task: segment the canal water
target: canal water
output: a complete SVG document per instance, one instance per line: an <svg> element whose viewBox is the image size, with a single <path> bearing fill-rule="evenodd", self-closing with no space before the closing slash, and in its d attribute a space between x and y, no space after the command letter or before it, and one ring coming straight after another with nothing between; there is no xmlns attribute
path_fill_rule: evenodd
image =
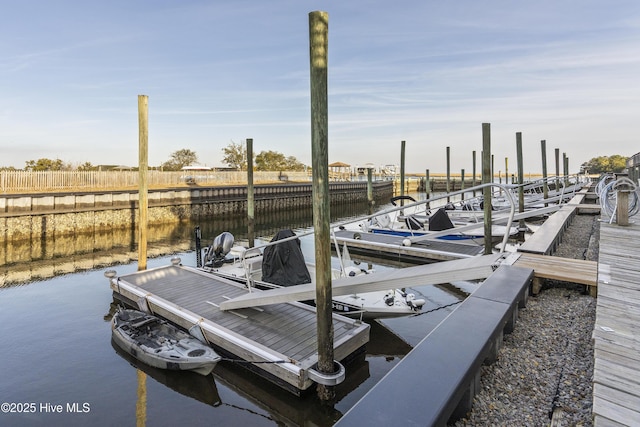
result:
<svg viewBox="0 0 640 427"><path fill-rule="evenodd" d="M427 301L423 311L433 311L422 315L371 322L371 339L365 354L348 365L346 381L336 387L337 400L331 406L321 403L313 391L302 397L296 397L230 362L220 362L210 376L159 370L141 365L116 349L111 341L110 319L116 304L103 272L109 268L123 275L137 270L136 234L129 230L115 230L111 232L35 241L4 243L0 260L0 339L2 343L0 394L0 426L62 425L73 426L187 425L191 426L332 425L454 308L446 306L461 300L463 293L452 287L415 285L410 291ZM239 242L248 237L243 219L215 219L200 223L183 223L150 229L148 268L167 265L175 255L186 265L195 265L193 230L198 225L206 242L222 231L231 231ZM291 228L298 232L308 231L312 225L311 212L289 212L260 219L256 227L257 241L267 241L281 228ZM366 205L332 211L335 220L367 213ZM398 267L378 260L360 259L378 271ZM306 257L313 257L313 236L300 238Z"/></svg>

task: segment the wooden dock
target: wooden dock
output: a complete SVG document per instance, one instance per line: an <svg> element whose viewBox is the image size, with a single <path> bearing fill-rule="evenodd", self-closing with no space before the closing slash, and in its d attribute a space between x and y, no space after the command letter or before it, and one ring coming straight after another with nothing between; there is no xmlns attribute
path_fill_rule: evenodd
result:
<svg viewBox="0 0 640 427"><path fill-rule="evenodd" d="M313 367L318 362L316 309L301 303L274 304L267 307L239 309L225 312L218 308L222 302L248 293L247 289L240 284L191 268L178 265L172 265L112 278L110 284L113 291L126 301L142 309L146 309L188 330L195 327L216 350L253 363L242 364L295 394L300 394L313 385ZM369 324L333 314L334 334L334 357L340 362L361 349L369 340Z"/></svg>
<svg viewBox="0 0 640 427"><path fill-rule="evenodd" d="M598 263L594 261L566 258L554 256L526 253L515 253L510 256L512 264L521 267L534 269L534 282L532 288L532 293L537 294L541 287L541 280L548 279L580 284L584 285L589 287L589 292L592 296L596 296L597 278L597 271Z"/></svg>
<svg viewBox="0 0 640 427"><path fill-rule="evenodd" d="M595 360L593 386L593 413L595 426L640 426L640 282L639 278L640 264L640 225L636 223L625 227L602 222L600 228L599 264L598 269L598 291L596 319L593 335Z"/></svg>

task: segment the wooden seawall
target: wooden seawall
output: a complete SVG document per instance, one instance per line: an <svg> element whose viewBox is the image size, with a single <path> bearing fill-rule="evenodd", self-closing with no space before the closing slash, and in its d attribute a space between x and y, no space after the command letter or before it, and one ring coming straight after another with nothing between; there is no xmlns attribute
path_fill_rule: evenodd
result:
<svg viewBox="0 0 640 427"><path fill-rule="evenodd" d="M85 192L47 193L0 196L0 241L27 239L47 235L63 235L86 231L94 231L135 226L137 219L138 191L93 191ZM149 191L149 225L215 217L221 215L230 216L247 214L247 186L199 187L199 186ZM256 212L273 212L290 209L310 209L312 205L312 187L310 183L256 185L254 192ZM330 184L331 204L367 203L367 182L337 182ZM373 195L375 200L385 202L393 195L393 182L373 182Z"/></svg>

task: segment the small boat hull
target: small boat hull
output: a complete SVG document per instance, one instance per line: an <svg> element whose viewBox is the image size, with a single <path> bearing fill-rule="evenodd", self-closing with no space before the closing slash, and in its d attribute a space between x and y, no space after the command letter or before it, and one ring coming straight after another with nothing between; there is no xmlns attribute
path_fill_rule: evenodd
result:
<svg viewBox="0 0 640 427"><path fill-rule="evenodd" d="M191 371L203 375L209 375L221 357L211 348L185 332L156 317L137 310L126 309L117 311L112 320L112 339L123 350L145 364L162 369Z"/></svg>

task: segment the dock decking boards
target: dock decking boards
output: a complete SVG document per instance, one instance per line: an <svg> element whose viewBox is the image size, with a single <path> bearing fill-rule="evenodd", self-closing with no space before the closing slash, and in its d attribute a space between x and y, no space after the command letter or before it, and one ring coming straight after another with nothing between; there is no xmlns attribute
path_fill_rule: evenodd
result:
<svg viewBox="0 0 640 427"><path fill-rule="evenodd" d="M600 228L600 236L596 322L593 333L594 343L593 413L595 426L640 425L640 276L640 225L620 226L602 221Z"/></svg>
<svg viewBox="0 0 640 427"><path fill-rule="evenodd" d="M216 346L245 360L261 362L258 368L287 384L285 388L296 393L306 389L313 384L306 371L318 361L317 342L316 313L314 308L300 303L276 304L261 308L246 308L224 312L218 308L222 302L249 293L241 285L191 268L179 266L167 266L121 276L111 282L112 290L132 301L144 300L154 313L166 318L186 329L199 324L207 340ZM334 354L337 360L343 360L369 341L369 325L334 314ZM262 362L284 360L289 363L264 363Z"/></svg>

